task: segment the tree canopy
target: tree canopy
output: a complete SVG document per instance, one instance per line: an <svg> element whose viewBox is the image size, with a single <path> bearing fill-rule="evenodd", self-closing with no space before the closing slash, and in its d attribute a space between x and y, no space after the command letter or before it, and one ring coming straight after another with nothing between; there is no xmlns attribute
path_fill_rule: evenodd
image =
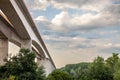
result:
<svg viewBox="0 0 120 80"><path fill-rule="evenodd" d="M48 80L73 80L73 76L72 78L70 75L63 71L57 70L54 71L50 74L49 75L47 79Z"/></svg>
<svg viewBox="0 0 120 80"><path fill-rule="evenodd" d="M5 61L6 63L2 66L0 66L0 79L2 79L6 80L10 78L12 78L14 80L45 80L45 76L44 71L42 67L39 68L35 62L35 57L36 57L34 52L32 52L28 49L21 49L19 52L19 54L17 56L11 57Z"/></svg>

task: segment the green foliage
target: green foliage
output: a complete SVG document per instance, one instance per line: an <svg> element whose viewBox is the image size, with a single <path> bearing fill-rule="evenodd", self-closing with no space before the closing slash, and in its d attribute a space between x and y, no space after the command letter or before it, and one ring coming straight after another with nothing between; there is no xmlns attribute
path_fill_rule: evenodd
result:
<svg viewBox="0 0 120 80"><path fill-rule="evenodd" d="M36 80L46 80L45 71L44 73L43 67L39 67L36 71Z"/></svg>
<svg viewBox="0 0 120 80"><path fill-rule="evenodd" d="M117 63L115 65L114 70L115 68L115 73L113 74L114 76L114 80L120 80L120 58Z"/></svg>
<svg viewBox="0 0 120 80"><path fill-rule="evenodd" d="M70 75L63 71L57 70L54 71L50 74L49 75L47 79L48 80L73 80L73 79Z"/></svg>
<svg viewBox="0 0 120 80"><path fill-rule="evenodd" d="M116 63L117 63L119 58L118 53L113 53L111 57L109 57L106 61L107 66L112 70L113 73L114 71L114 67Z"/></svg>
<svg viewBox="0 0 120 80"><path fill-rule="evenodd" d="M85 80L86 80L87 76L88 65L89 67L90 63L89 63L81 63L77 64L71 64L67 65L63 68L60 70L66 71L69 75L73 76L75 80L80 80L78 79Z"/></svg>
<svg viewBox="0 0 120 80"><path fill-rule="evenodd" d="M115 70L115 66L119 59L118 53L113 53L111 57L107 58L106 63L107 66L111 72L111 76L112 74L111 79L113 80L114 74L116 71Z"/></svg>
<svg viewBox="0 0 120 80"><path fill-rule="evenodd" d="M91 79L102 80L111 80L111 72L110 72L108 67L104 64L104 59L101 57L97 57L91 65L89 69L89 76L87 76Z"/></svg>
<svg viewBox="0 0 120 80"><path fill-rule="evenodd" d="M9 80L15 80L15 76L11 76L11 74L8 79Z"/></svg>
<svg viewBox="0 0 120 80"><path fill-rule="evenodd" d="M114 80L120 80L120 70L119 70L115 72L114 75Z"/></svg>
<svg viewBox="0 0 120 80"><path fill-rule="evenodd" d="M7 59L5 65L1 66L0 69L0 79L4 79L9 78L7 79L12 78L14 80L42 80L46 79L43 77L45 77L44 72L42 68L38 68L38 67L34 60L35 60L35 53L32 52L28 49L22 49L19 51L19 55L17 56L11 57L8 61ZM12 77L13 76L15 77Z"/></svg>

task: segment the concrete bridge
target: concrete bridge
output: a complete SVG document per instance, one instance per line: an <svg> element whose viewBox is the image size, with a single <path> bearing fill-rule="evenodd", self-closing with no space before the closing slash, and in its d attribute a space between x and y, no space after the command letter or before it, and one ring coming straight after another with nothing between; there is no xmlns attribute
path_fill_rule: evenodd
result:
<svg viewBox="0 0 120 80"><path fill-rule="evenodd" d="M0 64L2 64L4 63L3 60L8 54L8 42L12 42L13 43L21 48L29 48L31 50L35 51L35 52L37 56L37 62L39 65L43 65L45 67L46 73L47 74L48 74L53 70L55 69L55 66L45 45L43 41L35 24L32 19L28 10L23 0L0 0Z"/></svg>

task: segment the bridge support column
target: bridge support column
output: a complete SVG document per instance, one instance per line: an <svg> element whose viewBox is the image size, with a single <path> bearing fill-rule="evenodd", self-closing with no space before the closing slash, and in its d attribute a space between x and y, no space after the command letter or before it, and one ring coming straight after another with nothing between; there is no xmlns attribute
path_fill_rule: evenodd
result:
<svg viewBox="0 0 120 80"><path fill-rule="evenodd" d="M27 48L31 50L32 50L32 40L23 40L21 46L21 48Z"/></svg>
<svg viewBox="0 0 120 80"><path fill-rule="evenodd" d="M7 59L8 53L8 39L0 39L0 65L4 64L4 61L3 61L6 57Z"/></svg>

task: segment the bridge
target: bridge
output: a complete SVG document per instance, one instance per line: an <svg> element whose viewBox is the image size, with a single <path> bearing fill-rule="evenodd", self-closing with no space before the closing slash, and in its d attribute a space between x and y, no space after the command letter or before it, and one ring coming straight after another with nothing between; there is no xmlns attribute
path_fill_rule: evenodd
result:
<svg viewBox="0 0 120 80"><path fill-rule="evenodd" d="M43 40L42 39L40 34L31 16L23 0L0 0L0 64L4 64L3 60L7 55L8 57L8 42L10 42L16 45L21 48L27 48L35 52L37 57L36 57L38 65L41 66L42 64L45 68L46 74L48 74L55 69L55 66L51 57L45 45Z"/></svg>

